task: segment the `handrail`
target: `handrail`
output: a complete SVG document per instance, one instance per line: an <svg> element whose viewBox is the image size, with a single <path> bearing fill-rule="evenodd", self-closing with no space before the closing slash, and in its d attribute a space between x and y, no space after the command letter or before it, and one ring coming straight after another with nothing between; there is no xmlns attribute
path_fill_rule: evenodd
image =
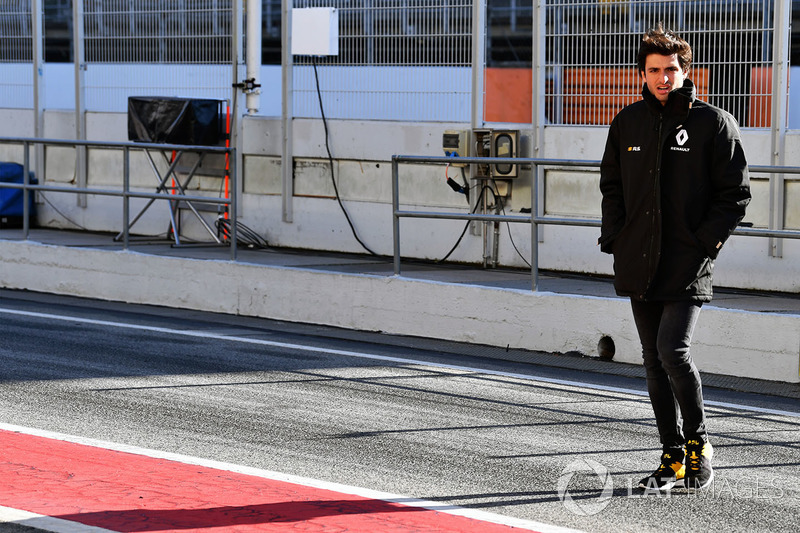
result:
<svg viewBox="0 0 800 533"><path fill-rule="evenodd" d="M230 152L230 148L222 146L188 145L184 144L156 143L152 143L128 141L109 141L79 140L44 138L16 137L0 137L0 143L17 144L35 144L58 145L70 147L75 146L97 147L120 148L131 148L144 150L151 149L169 151L203 152L224 154Z"/></svg>
<svg viewBox="0 0 800 533"><path fill-rule="evenodd" d="M531 202L531 215L524 216L458 213L442 211L413 211L400 209L399 190L399 167L400 163L411 164L453 164L454 157L431 156L394 155L392 159L393 248L394 274L401 275L400 234L399 224L400 218L422 218L496 222L531 223L531 264L532 291L538 291L538 225L558 225L592 227L600 227L601 223L598 218L567 218L538 215L538 172L540 168L550 167L599 168L600 161L590 160L556 159L514 157L458 157L458 164L503 164L532 165ZM800 239L800 231L740 227L734 230L734 235ZM750 173L785 174L793 175L782 179L793 181L800 180L800 167L787 167L760 165L750 165L749 169Z"/></svg>
<svg viewBox="0 0 800 533"><path fill-rule="evenodd" d="M174 152L181 154L185 152L205 154L209 153L228 154L232 165L229 171L231 183L230 190L236 191L236 170L233 166L235 149L231 147L132 142L73 140L18 137L0 137L0 144L23 144L23 183L0 183L0 189L23 189L23 238L28 239L30 231L29 194L36 191L121 197L123 201L123 249L129 249L130 215L130 199L168 200L175 203L186 202L191 208L191 203L207 203L228 207L228 212L231 219L229 240L231 252L231 259L235 261L237 256L237 204L235 192L228 198L187 195L181 186L173 193L154 193L130 191L130 150ZM123 177L122 190L81 187L72 187L35 184L30 184L30 148L36 145L112 149L123 150ZM174 170L171 166L167 173L167 178ZM173 232L179 229L173 226ZM159 189L164 186L161 182Z"/></svg>

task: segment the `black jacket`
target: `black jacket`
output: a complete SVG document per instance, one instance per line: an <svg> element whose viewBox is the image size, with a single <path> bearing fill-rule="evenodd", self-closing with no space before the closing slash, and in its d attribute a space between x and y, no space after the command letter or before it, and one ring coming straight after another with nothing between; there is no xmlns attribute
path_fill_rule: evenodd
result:
<svg viewBox="0 0 800 533"><path fill-rule="evenodd" d="M693 300L706 302L711 300L713 263L721 247L741 220L751 197L747 165L735 120L729 113L696 99L694 85L686 79L683 87L672 92L665 107L644 87L642 94L644 99L622 109L611 123L601 167L602 225L599 242L602 251L614 255L615 288L618 295L644 300Z"/></svg>

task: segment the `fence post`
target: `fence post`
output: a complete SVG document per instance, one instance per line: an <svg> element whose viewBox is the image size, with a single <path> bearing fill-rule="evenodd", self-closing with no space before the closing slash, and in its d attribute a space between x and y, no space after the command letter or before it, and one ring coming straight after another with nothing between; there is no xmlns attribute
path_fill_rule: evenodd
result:
<svg viewBox="0 0 800 533"><path fill-rule="evenodd" d="M397 156L392 156L392 190L393 222L393 251L394 275L400 275L400 229L399 227L400 219L397 213L399 210L399 177Z"/></svg>
<svg viewBox="0 0 800 533"><path fill-rule="evenodd" d="M243 23L244 9L242 0L233 0L231 4L232 14L231 40L232 85L230 146L232 150L228 157L232 167L239 168L243 167L243 152L241 148L243 140L243 120L238 95L245 93L237 85L239 84L243 63L243 47L244 27ZM231 197L240 193L241 184L234 180L230 190ZM233 210L234 205L230 205L228 209Z"/></svg>
<svg viewBox="0 0 800 533"><path fill-rule="evenodd" d="M247 80L252 80L253 84L260 84L261 80L260 67L261 69L262 39L262 2L260 1L251 1L246 3L246 38L247 42L246 51L246 76ZM255 115L259 109L261 88L255 87L246 92L246 106L248 115Z"/></svg>
<svg viewBox="0 0 800 533"><path fill-rule="evenodd" d="M775 4L773 16L773 23L774 33L773 40L771 118L771 166L782 166L785 162L785 143L787 119L787 101L788 89L791 10L791 0L778 0ZM785 180L783 174L774 174L770 180L770 213L769 228L779 230L784 229L785 205ZM769 238L769 255L773 257L782 257L783 240L779 238Z"/></svg>
<svg viewBox="0 0 800 533"><path fill-rule="evenodd" d="M84 0L73 0L73 55L75 83L75 118L76 140L81 141L86 140L85 105L85 75L86 67L84 41ZM76 154L76 176L78 188L87 188L87 164L86 159L87 149L85 145L75 146ZM77 194L77 206L82 207L87 207L87 198L85 194Z"/></svg>
<svg viewBox="0 0 800 533"><path fill-rule="evenodd" d="M289 223L293 222L293 73L293 57L291 53L291 33L293 0L282 0L282 52L282 103L281 126L282 135L281 150L281 183L282 217L283 222Z"/></svg>
<svg viewBox="0 0 800 533"><path fill-rule="evenodd" d="M231 258L232 262L237 260L238 241L238 235L237 231L238 225L238 199L239 182L238 177L239 171L238 160L235 156L237 149L232 147L231 150L233 152L229 158L231 162L230 177L232 182L229 208L230 216L230 236Z"/></svg>
<svg viewBox="0 0 800 533"><path fill-rule="evenodd" d="M471 121L471 129L482 128L484 124L484 72L486 64L485 50L486 20L486 0L473 0L472 15L473 21L472 25L471 80L471 98L472 102Z"/></svg>
<svg viewBox="0 0 800 533"><path fill-rule="evenodd" d="M43 70L44 60L43 19L44 13L42 7L43 0L33 0L31 6L32 28L33 39L32 46L33 78L34 118L34 138L44 138L44 121L43 117L44 107L44 87ZM37 144L34 148L35 153L34 174L41 183L44 179L44 146Z"/></svg>
<svg viewBox="0 0 800 533"><path fill-rule="evenodd" d="M545 112L546 63L545 54L546 34L545 30L546 8L544 1L540 0L533 5L532 58L532 121L533 139L531 157L541 157L543 153L542 147L544 135L544 126L546 121Z"/></svg>
<svg viewBox="0 0 800 533"><path fill-rule="evenodd" d="M531 164L531 174L532 178L531 189L531 208L530 212L531 220L531 263L532 291L535 292L538 290L538 246L539 236L537 219L538 213L538 177L539 167L538 163Z"/></svg>
<svg viewBox="0 0 800 533"><path fill-rule="evenodd" d="M23 143L23 188L22 192L23 208L23 230L24 240L29 240L30 224L29 220L30 216L29 201L31 192L28 188L30 184L30 143L27 141Z"/></svg>
<svg viewBox="0 0 800 533"><path fill-rule="evenodd" d="M129 226L130 198L129 194L130 188L130 149L126 146L123 150L123 249L127 251L129 248Z"/></svg>

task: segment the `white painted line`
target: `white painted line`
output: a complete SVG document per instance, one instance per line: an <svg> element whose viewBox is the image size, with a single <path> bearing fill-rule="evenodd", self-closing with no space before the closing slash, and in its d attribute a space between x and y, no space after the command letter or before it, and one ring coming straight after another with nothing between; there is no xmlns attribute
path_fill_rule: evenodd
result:
<svg viewBox="0 0 800 533"><path fill-rule="evenodd" d="M87 525L75 522L29 512L27 511L0 506L0 524L6 523L10 523L33 528L54 533L115 533L114 531L102 528Z"/></svg>
<svg viewBox="0 0 800 533"><path fill-rule="evenodd" d="M584 389L596 390L647 398L647 392L643 391L570 380L564 380L534 375L499 371L387 356L362 352L326 348L243 337L231 336L201 331L178 330L153 326L139 325L84 318L0 308L0 313L104 326L155 332L200 338L260 345L316 353L321 353L411 365L453 370L464 372L512 378ZM732 403L706 400L705 405L710 406L780 416L800 418L800 412L780 410Z"/></svg>
<svg viewBox="0 0 800 533"><path fill-rule="evenodd" d="M76 436L10 424L0 423L0 430L13 432L127 453L153 458L161 459L226 471L351 495L435 511L486 522L494 523L544 533L582 533L577 530L477 510L357 487L297 476L240 465L157 450L147 449L129 445ZM60 533L78 533L79 530L48 529ZM97 528L97 533L108 531ZM40 516L30 513L26 513L32 517ZM82 529L81 532L94 530ZM0 523L3 516L0 512ZM69 524L74 523L60 520Z"/></svg>

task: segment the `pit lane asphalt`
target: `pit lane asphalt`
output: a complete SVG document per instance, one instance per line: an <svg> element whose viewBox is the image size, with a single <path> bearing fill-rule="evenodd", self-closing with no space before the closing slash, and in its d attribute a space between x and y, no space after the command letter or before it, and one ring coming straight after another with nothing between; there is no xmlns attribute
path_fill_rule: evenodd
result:
<svg viewBox="0 0 800 533"><path fill-rule="evenodd" d="M33 314L4 314L0 350L0 421L8 423L212 459L468 507L590 531L796 531L800 525L800 417L743 409L726 404L739 404L790 412L800 411L796 399L706 388L709 410L718 479L710 491L693 495L675 491L667 497L646 496L628 487L656 466L659 445L641 378L539 364L508 363L480 357L480 347L351 332L270 321L3 291L0 307ZM468 367L460 369L349 356L345 351ZM614 485L609 499L604 499L598 471L585 466L606 468ZM136 329L86 322L86 318L161 329ZM560 478L575 505L564 505L558 489ZM44 314L74 317L69 320L46 318ZM327 351L307 351L299 346L310 346ZM593 385L621 388L602 391Z"/></svg>

